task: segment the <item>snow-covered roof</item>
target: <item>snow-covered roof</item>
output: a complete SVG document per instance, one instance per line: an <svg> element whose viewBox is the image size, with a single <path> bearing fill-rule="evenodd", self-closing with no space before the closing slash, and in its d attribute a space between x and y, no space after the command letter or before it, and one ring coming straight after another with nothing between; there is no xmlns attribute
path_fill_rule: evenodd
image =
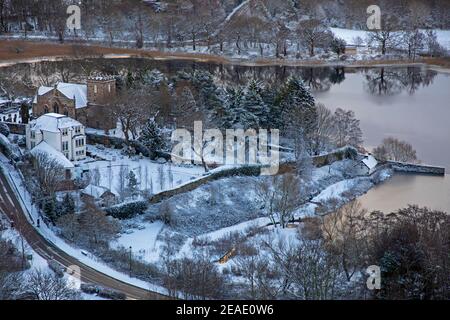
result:
<svg viewBox="0 0 450 320"><path fill-rule="evenodd" d="M50 132L57 132L63 129L75 127L83 125L76 120L73 119L67 116L54 113L48 113L31 122L30 125L32 129Z"/></svg>
<svg viewBox="0 0 450 320"><path fill-rule="evenodd" d="M373 156L369 154L370 155L365 156L363 160L361 161L371 170L377 166L378 162Z"/></svg>
<svg viewBox="0 0 450 320"><path fill-rule="evenodd" d="M54 159L65 169L74 168L74 164L70 161L60 152L55 149L46 142L44 141L43 141L31 150L31 155L36 156L40 154L45 154Z"/></svg>
<svg viewBox="0 0 450 320"><path fill-rule="evenodd" d="M82 193L93 197L96 199L100 198L102 196L107 192L110 192L110 190L104 187L98 186L96 186L91 184L86 187L86 188L82 190Z"/></svg>
<svg viewBox="0 0 450 320"><path fill-rule="evenodd" d="M69 99L73 100L75 98L76 105L74 106L77 108L83 108L87 106L87 85L81 84L65 83L61 82L56 85L56 89ZM55 88L53 87L42 86L38 89L38 93L33 102L37 104L37 96L41 96L46 94Z"/></svg>

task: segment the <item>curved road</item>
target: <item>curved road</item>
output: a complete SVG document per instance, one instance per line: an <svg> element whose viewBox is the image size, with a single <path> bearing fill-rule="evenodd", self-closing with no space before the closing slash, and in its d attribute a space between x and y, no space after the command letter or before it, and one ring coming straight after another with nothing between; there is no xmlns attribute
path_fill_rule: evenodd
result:
<svg viewBox="0 0 450 320"><path fill-rule="evenodd" d="M23 236L34 251L46 260L55 260L66 268L73 265L79 266L81 271L81 278L82 282L96 284L126 294L128 299L139 300L156 300L169 299L166 296L131 285L111 277L88 266L61 250L41 236L29 222L16 196L3 173L0 170L0 211L6 214L9 219L14 222L14 228Z"/></svg>

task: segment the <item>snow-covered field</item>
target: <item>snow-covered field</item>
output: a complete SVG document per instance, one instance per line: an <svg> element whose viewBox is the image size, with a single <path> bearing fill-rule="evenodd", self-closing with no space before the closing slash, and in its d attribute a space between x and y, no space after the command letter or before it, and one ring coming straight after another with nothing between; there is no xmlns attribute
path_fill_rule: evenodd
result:
<svg viewBox="0 0 450 320"><path fill-rule="evenodd" d="M45 224L41 224L40 228L36 228L37 231L50 242L71 256L75 258L84 264L98 271L106 274L121 281L149 290L165 294L167 293L166 289L139 279L131 277L110 267L91 254L85 255L81 249L72 246L56 235L54 231ZM13 185L16 193L24 210L28 213L27 218L32 225L39 218L38 213L38 209L30 201L31 197L27 190L24 189L22 183L22 179L17 170L14 169L6 158L0 156L0 164L8 173L6 176Z"/></svg>
<svg viewBox="0 0 450 320"><path fill-rule="evenodd" d="M117 194L120 194L120 171L125 170L126 172L133 171L138 181L138 189L142 191L148 191L152 194L171 189L189 181L202 177L205 172L202 166L177 166L170 163L161 163L149 160L148 158L136 156L132 158L121 154L121 150L113 149L101 148L89 145L88 152L103 159L94 161L84 161L80 166L85 170L93 170L98 169L100 176L99 186L107 188Z"/></svg>
<svg viewBox="0 0 450 320"><path fill-rule="evenodd" d="M360 45L355 40L358 38L362 39L365 46L367 38L369 32L362 30L355 30L339 28L331 28L331 30L336 36L345 40L348 45ZM448 50L450 50L450 30L444 30L436 29L437 40L442 46Z"/></svg>
<svg viewBox="0 0 450 320"><path fill-rule="evenodd" d="M158 262L161 249L164 244L164 234L178 235L182 240L182 245L176 255L180 256L191 255L194 250L194 242L201 240L214 241L226 237L232 233L246 234L247 230L263 227L269 225L271 220L262 214L256 194L256 184L265 177L233 177L211 182L188 193L177 195L168 201L172 209L172 226L165 226L158 221L151 223L152 218L157 219L157 215L160 204L152 205L146 214L128 221L125 225L130 226L125 234L121 235L115 244L127 248L131 246L134 254L144 260L153 263ZM316 194L309 203L308 199L295 213L295 218L314 216L318 207L317 203L325 203L332 198L337 199L343 204L350 200L347 194L350 190L355 197L364 193L371 189L375 183L372 177L363 176L348 179L344 177L340 167L345 168L345 160L341 163L335 163L332 170L327 166L315 169L313 173L313 181L307 189L308 194ZM388 172L381 172L382 179L386 179L390 176Z"/></svg>
<svg viewBox="0 0 450 320"><path fill-rule="evenodd" d="M212 256L218 259L225 253L220 248L214 247L232 234L237 234L245 239L248 237L250 230L260 229L256 235L250 235L251 241L268 236L275 242L281 239L296 240L296 229L279 230L279 228L269 227L270 219L262 214L255 189L257 182L270 177L231 177L207 183L190 192L175 196L167 201L172 210L172 223L169 227L159 220L158 211L161 204L152 205L146 214L122 222L123 232L111 245L117 247L131 248L133 256L147 262L159 263L163 247L166 243L167 236L177 238L178 246L175 257L191 256L198 248L200 242L205 241L206 246L213 246L214 252ZM318 202L325 202L331 198L338 198L344 202L349 200L344 193L350 191L356 195L366 192L376 183L369 176L349 178L344 175L349 159L333 164L332 168L327 166L313 170L312 181L305 188L305 204L295 212L295 218L314 215ZM166 294L165 288L129 276L115 270L101 261L92 254L84 254L82 250L71 245L59 238L52 229L42 224L38 231L48 240L67 253L87 265L114 278L139 287ZM166 168L165 165L138 158L121 157L119 150L102 149L89 151L98 152L109 161L92 162L95 166L111 162L119 167L124 165L134 170L146 166L149 170L158 172L158 168ZM38 209L30 203L30 194L23 188L20 174L3 158L1 165L5 168L9 179L13 183L25 209L35 222L37 218ZM193 177L193 167L182 167L183 176ZM109 184L109 179L104 180L106 174L102 173L102 183ZM314 195L313 203L308 202L309 195ZM198 175L202 176L202 169L197 167Z"/></svg>

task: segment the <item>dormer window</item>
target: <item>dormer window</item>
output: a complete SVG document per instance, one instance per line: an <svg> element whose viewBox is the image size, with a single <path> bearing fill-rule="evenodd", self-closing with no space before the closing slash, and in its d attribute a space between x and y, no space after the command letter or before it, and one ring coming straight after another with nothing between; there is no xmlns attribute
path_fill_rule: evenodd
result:
<svg viewBox="0 0 450 320"><path fill-rule="evenodd" d="M64 136L68 136L68 129L62 129L62 135Z"/></svg>
<svg viewBox="0 0 450 320"><path fill-rule="evenodd" d="M81 128L82 127L79 126L75 127L75 132L76 134L80 134L81 132Z"/></svg>

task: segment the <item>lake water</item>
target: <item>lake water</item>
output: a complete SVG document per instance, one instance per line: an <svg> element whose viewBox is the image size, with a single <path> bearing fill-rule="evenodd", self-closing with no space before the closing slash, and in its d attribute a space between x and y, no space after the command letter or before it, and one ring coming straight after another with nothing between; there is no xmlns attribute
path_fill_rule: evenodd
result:
<svg viewBox="0 0 450 320"><path fill-rule="evenodd" d="M413 90L409 90L408 86L399 87L397 80L384 84L380 83L380 69L376 69L370 80L365 73L347 73L344 81L339 84L334 85L326 91L314 93L317 99L333 110L339 107L355 111L356 116L361 122L366 147L371 148L378 145L385 137L391 136L410 142L417 151L418 158L424 163L446 167L448 173L450 169L450 75L437 73L430 82L424 82L418 86L412 85ZM391 212L407 206L413 204L450 212L450 175L439 177L424 175L396 174L393 178L371 190L360 199L364 207L370 210L380 210L384 212ZM372 78L376 78L377 83L369 85Z"/></svg>

